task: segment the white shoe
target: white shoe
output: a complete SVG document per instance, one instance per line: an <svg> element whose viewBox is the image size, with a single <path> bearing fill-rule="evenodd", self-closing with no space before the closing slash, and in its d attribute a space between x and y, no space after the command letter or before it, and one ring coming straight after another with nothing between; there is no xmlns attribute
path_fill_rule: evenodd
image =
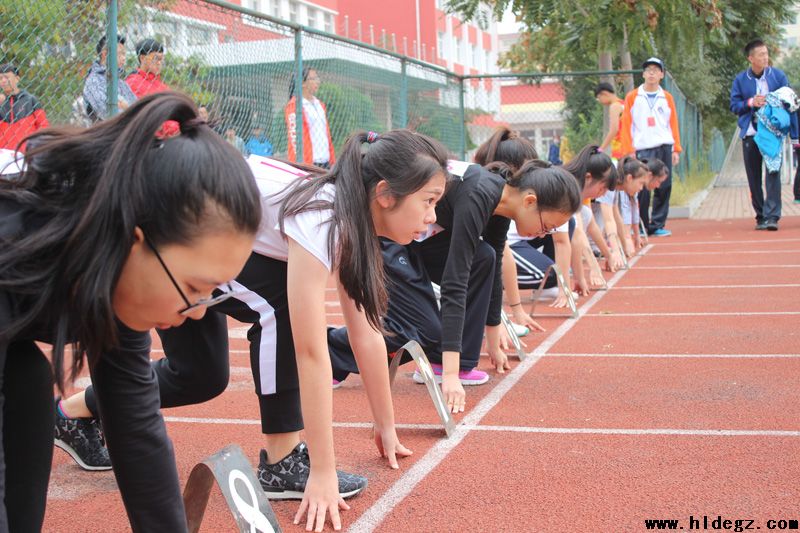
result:
<svg viewBox="0 0 800 533"><path fill-rule="evenodd" d="M538 297L538 300L553 300L559 297L560 291L559 286L554 286L556 287L546 288L542 290ZM536 299L536 290L534 290L532 294L532 299Z"/></svg>
<svg viewBox="0 0 800 533"><path fill-rule="evenodd" d="M512 322L512 326L515 333L518 337L522 337L525 336L530 333L530 329L528 327L518 324Z"/></svg>

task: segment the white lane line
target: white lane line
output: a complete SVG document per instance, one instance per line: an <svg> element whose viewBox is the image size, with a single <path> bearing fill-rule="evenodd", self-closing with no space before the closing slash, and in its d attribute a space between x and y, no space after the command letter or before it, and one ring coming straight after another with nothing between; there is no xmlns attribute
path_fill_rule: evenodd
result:
<svg viewBox="0 0 800 533"><path fill-rule="evenodd" d="M742 284L732 285L731 284L725 285L649 285L627 286L618 286L615 290L645 290L656 289L660 290L667 289L681 289L685 290L698 289L757 289L780 288L795 288L800 287L800 284L794 284L789 283L785 284L760 284L746 285Z"/></svg>
<svg viewBox="0 0 800 533"><path fill-rule="evenodd" d="M755 254L800 254L800 250L765 250L761 251L753 250L729 250L727 251L715 251L693 252L656 252L649 254L650 257L671 256L694 256L717 255Z"/></svg>
<svg viewBox="0 0 800 533"><path fill-rule="evenodd" d="M490 426L475 426L472 430L487 431L505 431L525 433L572 434L632 435L675 435L698 436L766 436L789 437L800 437L800 431L792 430L750 430L716 429L703 430L699 429L673 429L669 428L649 429L603 428L560 428L538 427Z"/></svg>
<svg viewBox="0 0 800 533"><path fill-rule="evenodd" d="M755 312L675 312L653 313L620 313L610 311L606 312L587 314L584 316L593 317L682 317L733 316L791 316L800 315L800 311L777 311Z"/></svg>
<svg viewBox="0 0 800 533"><path fill-rule="evenodd" d="M439 441L399 479L368 509L352 524L348 531L359 533L372 532L407 495L454 450L469 433L471 427L477 425L484 416L496 406L511 389L547 352L555 344L569 332L585 313L589 311L607 292L596 292L579 310L577 319L565 321L556 329L531 353L527 359L519 364L482 399L464 418L462 423L448 439ZM607 283L610 290L629 270L618 271ZM630 261L631 267L643 256L637 256ZM653 247L649 245L643 251L644 255Z"/></svg>
<svg viewBox="0 0 800 533"><path fill-rule="evenodd" d="M800 268L800 265L796 264L780 265L740 265L729 264L725 265L691 265L669 266L639 266L636 270L665 270L688 269L759 269L786 268Z"/></svg>
<svg viewBox="0 0 800 533"><path fill-rule="evenodd" d="M757 359L782 358L800 358L800 354L652 354L638 353L634 354L614 353L548 353L545 357L580 358L682 358L686 359L701 358L740 359L752 358Z"/></svg>
<svg viewBox="0 0 800 533"><path fill-rule="evenodd" d="M658 242L657 244L659 248L663 246L679 246L702 245L728 245L733 247L737 247L742 244L754 243L755 244L764 244L780 242L796 242L800 241L800 238L787 238L783 239L771 239L735 240L728 241L728 240L705 241L697 242Z"/></svg>
<svg viewBox="0 0 800 533"><path fill-rule="evenodd" d="M800 437L800 431L788 430L756 430L710 429L651 428L640 429L628 428L574 428L523 426L477 425L463 423L458 428L468 431L506 432L549 434L594 434L617 435L683 435L706 436L781 436ZM165 421L175 423L209 424L224 425L260 425L261 421L256 419L214 418L176 417L166 416ZM369 422L333 422L333 428L360 429L371 429L373 424ZM395 425L399 429L422 430L441 430L441 424L399 424Z"/></svg>

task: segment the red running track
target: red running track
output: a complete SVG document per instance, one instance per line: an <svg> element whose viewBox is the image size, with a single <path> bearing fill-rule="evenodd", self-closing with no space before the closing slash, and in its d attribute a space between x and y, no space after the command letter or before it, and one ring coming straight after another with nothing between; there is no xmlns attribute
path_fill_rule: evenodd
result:
<svg viewBox="0 0 800 533"><path fill-rule="evenodd" d="M540 304L536 312L554 313L540 321L549 331L524 338L533 355L503 376L493 372L490 384L468 390L468 408L454 436L443 439L424 388L410 382L411 365L400 369L394 401L401 440L416 453L392 472L378 456L370 439L368 405L358 376L350 378L334 394L338 467L368 476L369 489L349 501L353 509L342 516L349 531L417 532L528 531L546 532L647 531L645 519L674 519L678 528L690 529L690 517L712 526L714 519L753 520L751 527L768 530L769 520L800 520L800 394L797 387L800 362L800 218L785 218L778 233L753 232L751 221L671 221L672 238L655 240L629 271L608 276L612 289L581 300L582 317L572 321ZM232 380L225 394L206 404L165 411L183 483L194 464L228 443L238 443L254 464L262 441L242 325L232 323ZM55 452L45 530L57 532L122 531L129 529L112 474L82 472L62 451ZM213 495L202 532L236 531L218 493ZM290 523L298 503L282 502L273 505L284 531L303 531ZM341 322L335 303L330 306L332 323ZM480 367L490 370L485 357Z"/></svg>

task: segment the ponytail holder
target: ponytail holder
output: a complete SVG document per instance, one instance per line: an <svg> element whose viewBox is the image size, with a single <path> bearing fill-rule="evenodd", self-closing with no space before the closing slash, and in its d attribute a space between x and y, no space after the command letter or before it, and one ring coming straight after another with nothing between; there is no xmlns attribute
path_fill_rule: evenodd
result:
<svg viewBox="0 0 800 533"><path fill-rule="evenodd" d="M371 144L375 142L379 139L379 134L373 131L369 131L367 134L367 143Z"/></svg>
<svg viewBox="0 0 800 533"><path fill-rule="evenodd" d="M181 133L187 133L200 127L200 126L207 125L207 121L202 119L198 117L195 117L184 122L180 125L180 129Z"/></svg>

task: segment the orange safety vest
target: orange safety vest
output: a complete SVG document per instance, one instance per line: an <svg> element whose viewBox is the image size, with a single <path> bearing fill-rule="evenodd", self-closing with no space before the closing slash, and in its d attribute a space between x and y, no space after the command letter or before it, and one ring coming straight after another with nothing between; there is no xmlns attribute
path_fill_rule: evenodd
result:
<svg viewBox="0 0 800 533"><path fill-rule="evenodd" d="M296 123L296 111L295 104L296 100L294 95L287 104L284 110L288 141L288 159L293 162L297 162ZM305 109L303 112L303 146L302 163L309 164L313 164L313 148L309 125ZM329 163L332 167L335 161L334 148L331 136L329 126L326 119L326 132L329 144ZM324 103L320 103L327 119L327 111Z"/></svg>

